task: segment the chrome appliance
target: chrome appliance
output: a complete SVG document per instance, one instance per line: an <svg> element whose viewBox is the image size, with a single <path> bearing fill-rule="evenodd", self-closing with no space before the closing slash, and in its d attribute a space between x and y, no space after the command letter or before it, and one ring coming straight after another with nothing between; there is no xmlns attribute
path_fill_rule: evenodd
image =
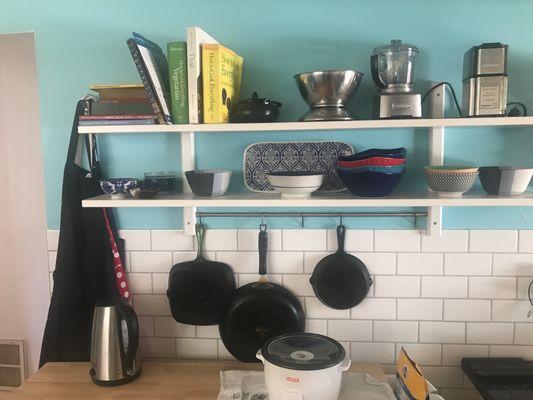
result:
<svg viewBox="0 0 533 400"><path fill-rule="evenodd" d="M466 52L464 56L463 73L463 102L462 107L464 116L506 116L506 111L508 84L507 59L508 53L508 45L497 43L485 43L478 46L474 46Z"/></svg>
<svg viewBox="0 0 533 400"><path fill-rule="evenodd" d="M419 118L422 116L421 95L414 90L415 70L416 58L419 52L417 47L410 44L404 43L400 40L392 40L390 44L375 48L371 57L371 69L373 79L379 91L374 97L373 117L377 119L400 118Z"/></svg>
<svg viewBox="0 0 533 400"><path fill-rule="evenodd" d="M138 377L141 371L138 352L139 332L138 320L132 307L121 299L117 299L112 301L100 304L95 307L92 326L91 349L91 361L90 376L97 385L110 386L120 385L131 381Z"/></svg>

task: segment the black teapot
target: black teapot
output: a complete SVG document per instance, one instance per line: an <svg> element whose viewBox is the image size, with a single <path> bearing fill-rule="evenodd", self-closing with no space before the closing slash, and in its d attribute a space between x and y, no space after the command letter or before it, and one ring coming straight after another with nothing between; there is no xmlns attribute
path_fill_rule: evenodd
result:
<svg viewBox="0 0 533 400"><path fill-rule="evenodd" d="M239 102L230 109L229 120L232 123L252 123L275 122L279 119L279 108L283 105L279 102L270 100L266 98L259 98L257 92L253 92L252 98L239 101Z"/></svg>

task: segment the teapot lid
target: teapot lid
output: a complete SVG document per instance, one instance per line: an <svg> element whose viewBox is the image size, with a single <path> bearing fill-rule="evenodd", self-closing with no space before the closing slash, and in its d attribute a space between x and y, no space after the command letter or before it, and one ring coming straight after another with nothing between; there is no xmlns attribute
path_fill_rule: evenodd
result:
<svg viewBox="0 0 533 400"><path fill-rule="evenodd" d="M260 98L258 97L258 93L254 91L252 95L252 98L240 100L237 104L272 104L278 107L281 107L281 103L276 101L271 100L267 98Z"/></svg>
<svg viewBox="0 0 533 400"><path fill-rule="evenodd" d="M400 40L391 40L390 44L374 48L373 54L379 54L391 52L398 52L409 51L414 53L418 53L419 51L417 47L413 45L408 43L404 43Z"/></svg>

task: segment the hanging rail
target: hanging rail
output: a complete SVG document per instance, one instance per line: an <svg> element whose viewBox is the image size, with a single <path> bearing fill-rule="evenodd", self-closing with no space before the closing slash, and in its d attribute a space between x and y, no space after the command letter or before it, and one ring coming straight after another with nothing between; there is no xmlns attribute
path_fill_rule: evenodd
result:
<svg viewBox="0 0 533 400"><path fill-rule="evenodd" d="M269 212L211 212L197 211L195 215L199 218L224 217L292 217L371 217L408 217L415 218L428 216L428 212Z"/></svg>

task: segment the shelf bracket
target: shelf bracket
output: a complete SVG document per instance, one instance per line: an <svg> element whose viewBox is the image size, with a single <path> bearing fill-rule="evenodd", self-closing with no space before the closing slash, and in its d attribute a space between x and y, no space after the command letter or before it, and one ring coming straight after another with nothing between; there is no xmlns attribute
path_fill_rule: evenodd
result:
<svg viewBox="0 0 533 400"><path fill-rule="evenodd" d="M430 128L428 143L428 165L443 165L444 159L444 144L445 130L444 126ZM430 99L429 111L432 118L444 118L446 101L445 100L446 91L445 85L441 85L432 91ZM442 213L443 211L441 205L427 208L428 214L426 230L426 234L430 236L442 236Z"/></svg>
<svg viewBox="0 0 533 400"><path fill-rule="evenodd" d="M193 131L181 132L181 164L183 187L183 193L192 193L191 189L185 176L185 171L194 170L195 168L195 134ZM185 235L195 235L196 211L196 207L183 207L183 230Z"/></svg>

